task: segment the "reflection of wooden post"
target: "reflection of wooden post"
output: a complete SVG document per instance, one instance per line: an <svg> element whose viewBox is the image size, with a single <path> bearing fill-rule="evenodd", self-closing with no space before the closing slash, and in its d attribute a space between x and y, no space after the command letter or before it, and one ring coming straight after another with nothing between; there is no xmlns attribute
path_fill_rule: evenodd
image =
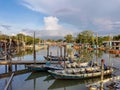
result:
<svg viewBox="0 0 120 90"><path fill-rule="evenodd" d="M7 65L5 65L5 73L7 73Z"/></svg>
<svg viewBox="0 0 120 90"><path fill-rule="evenodd" d="M34 90L36 90L36 77L34 80Z"/></svg>
<svg viewBox="0 0 120 90"><path fill-rule="evenodd" d="M12 59L10 55L9 58L9 60L10 62L8 66L9 73L10 72L12 72L12 62L11 64Z"/></svg>
<svg viewBox="0 0 120 90"><path fill-rule="evenodd" d="M15 71L17 71L17 63L15 66Z"/></svg>
<svg viewBox="0 0 120 90"><path fill-rule="evenodd" d="M104 59L102 59L101 62L101 68L102 66L101 71L101 81L100 86L100 90L103 90L103 84L104 72Z"/></svg>

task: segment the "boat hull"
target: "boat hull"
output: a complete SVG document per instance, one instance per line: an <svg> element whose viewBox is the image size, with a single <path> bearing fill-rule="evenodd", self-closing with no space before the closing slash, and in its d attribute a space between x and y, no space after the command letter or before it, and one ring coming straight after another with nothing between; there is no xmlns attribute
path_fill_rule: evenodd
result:
<svg viewBox="0 0 120 90"><path fill-rule="evenodd" d="M84 79L88 78L97 77L101 76L101 72L90 73L80 74L66 74L65 72L65 74L61 72L62 73L58 73L54 71L48 70L49 74L50 72L52 76L57 79ZM114 70L106 70L105 72L104 70L104 75L108 75L112 74L112 71Z"/></svg>

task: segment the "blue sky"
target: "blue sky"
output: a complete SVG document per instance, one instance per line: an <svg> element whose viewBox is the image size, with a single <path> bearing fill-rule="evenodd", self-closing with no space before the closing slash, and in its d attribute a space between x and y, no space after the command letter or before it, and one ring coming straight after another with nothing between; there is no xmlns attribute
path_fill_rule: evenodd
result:
<svg viewBox="0 0 120 90"><path fill-rule="evenodd" d="M71 34L80 32L84 30L91 30L98 33L100 35L109 35L110 33L114 35L116 34L120 34L120 0L74 0L0 0L0 30L2 33L6 33L12 35L12 34L16 34L20 32L27 33L25 34L30 34L31 32L36 31L38 36L42 37L57 36L63 36L67 34Z"/></svg>

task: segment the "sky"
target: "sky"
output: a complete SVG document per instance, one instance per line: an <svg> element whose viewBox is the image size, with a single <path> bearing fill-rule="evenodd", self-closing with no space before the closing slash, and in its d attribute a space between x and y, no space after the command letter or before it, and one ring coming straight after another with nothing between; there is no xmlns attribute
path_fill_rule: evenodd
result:
<svg viewBox="0 0 120 90"><path fill-rule="evenodd" d="M48 38L53 37L51 38L63 37L67 34L77 35L79 33L85 30L91 30L99 35L107 35L111 34L113 35L120 34L120 0L0 0L0 29L1 33L12 35L14 35L18 33L23 33L29 35L33 35L33 31L37 32L36 33L36 36L38 36L42 38Z"/></svg>

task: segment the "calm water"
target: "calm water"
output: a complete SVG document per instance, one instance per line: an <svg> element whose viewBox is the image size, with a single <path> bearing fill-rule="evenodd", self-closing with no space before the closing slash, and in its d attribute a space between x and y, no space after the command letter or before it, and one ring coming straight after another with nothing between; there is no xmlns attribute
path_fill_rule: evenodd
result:
<svg viewBox="0 0 120 90"><path fill-rule="evenodd" d="M50 73L44 72L28 72L30 73L25 73L18 75L14 76L14 77L11 84L10 85L9 90L89 90L84 86L88 83L92 83L99 80L99 78L83 80L56 80L52 77L48 74ZM116 56L111 54L110 56L107 53L102 52L98 58L99 63L101 59L105 59L105 63L107 64L111 64L111 62L113 66L119 68L120 70L120 58L118 57L114 57ZM0 76L0 90L4 90L4 88L9 78L10 77L6 77L2 78ZM44 60L43 56L46 56L46 50L44 49L37 52L37 60ZM31 55L27 55L23 57L18 57L20 58L16 57L12 59L14 60L32 60L33 57L32 54ZM54 46L50 50L54 56L56 53L56 55L59 54ZM5 71L5 66L0 66L0 74L4 73ZM18 70L20 70L24 69L24 65L19 65L18 68ZM115 73L113 74L120 75L120 71L115 71L117 72L113 72ZM93 60L96 60L96 57L94 56ZM109 58L109 56L110 57L110 61ZM14 71L14 66L13 69Z"/></svg>

